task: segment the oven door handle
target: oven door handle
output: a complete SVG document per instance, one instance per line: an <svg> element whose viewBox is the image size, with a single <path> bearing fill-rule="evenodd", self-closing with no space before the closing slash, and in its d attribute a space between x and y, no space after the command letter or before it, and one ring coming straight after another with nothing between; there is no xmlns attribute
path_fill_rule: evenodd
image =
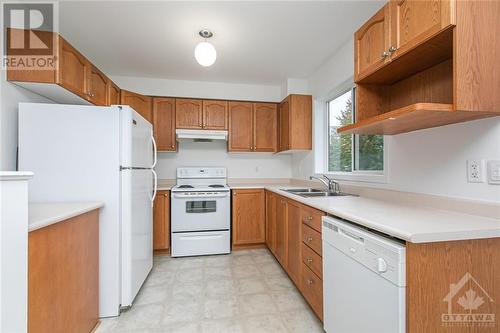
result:
<svg viewBox="0 0 500 333"><path fill-rule="evenodd" d="M229 196L229 192L224 192L226 193L208 194L203 194L189 195L182 193L174 193L173 196L175 198L184 199L188 199L207 198L222 198L227 197Z"/></svg>

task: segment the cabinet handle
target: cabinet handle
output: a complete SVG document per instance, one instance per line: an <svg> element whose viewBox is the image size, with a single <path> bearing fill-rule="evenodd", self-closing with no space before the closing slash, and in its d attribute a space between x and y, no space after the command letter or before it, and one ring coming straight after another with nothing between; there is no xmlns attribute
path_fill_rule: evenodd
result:
<svg viewBox="0 0 500 333"><path fill-rule="evenodd" d="M314 281L310 279L309 279L305 282L309 285L312 285Z"/></svg>
<svg viewBox="0 0 500 333"><path fill-rule="evenodd" d="M309 217L305 217L303 220L304 222L309 221L310 221L314 218L311 216L307 216Z"/></svg>
<svg viewBox="0 0 500 333"><path fill-rule="evenodd" d="M308 264L309 262L309 264L313 262L313 259L312 258L307 258L306 260Z"/></svg>
<svg viewBox="0 0 500 333"><path fill-rule="evenodd" d="M385 51L381 54L381 58L385 58L389 56L391 54L387 51Z"/></svg>
<svg viewBox="0 0 500 333"><path fill-rule="evenodd" d="M171 145L171 148L174 148L174 145Z"/></svg>
<svg viewBox="0 0 500 333"><path fill-rule="evenodd" d="M395 46L391 46L388 50L391 54L395 52L397 49Z"/></svg>
<svg viewBox="0 0 500 333"><path fill-rule="evenodd" d="M313 241L313 237L307 237L306 240L308 242L312 242Z"/></svg>

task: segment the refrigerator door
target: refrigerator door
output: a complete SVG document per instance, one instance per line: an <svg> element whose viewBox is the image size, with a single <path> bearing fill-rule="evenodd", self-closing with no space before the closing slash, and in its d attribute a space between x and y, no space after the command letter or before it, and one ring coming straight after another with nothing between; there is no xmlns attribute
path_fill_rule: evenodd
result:
<svg viewBox="0 0 500 333"><path fill-rule="evenodd" d="M100 276L99 297L99 317L118 316L121 292L120 281L120 170L120 113L118 108L51 104L19 103L19 170L31 170L35 174L29 185L29 200L33 202L84 201L102 201L104 205L99 214L99 272Z"/></svg>
<svg viewBox="0 0 500 333"><path fill-rule="evenodd" d="M152 227L152 210L151 201L153 193L152 176L152 169L129 169L121 171L122 183L122 293L121 306L127 306L131 305L141 286L152 268L153 262Z"/></svg>
<svg viewBox="0 0 500 333"><path fill-rule="evenodd" d="M128 106L118 106L121 110L121 138L122 146L121 151L122 155L121 166L127 168L152 168L156 160L156 154L152 126L148 121Z"/></svg>

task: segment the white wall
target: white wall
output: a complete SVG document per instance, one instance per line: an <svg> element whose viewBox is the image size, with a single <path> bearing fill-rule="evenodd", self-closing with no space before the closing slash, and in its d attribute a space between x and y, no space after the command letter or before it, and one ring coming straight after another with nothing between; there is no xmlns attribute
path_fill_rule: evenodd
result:
<svg viewBox="0 0 500 333"><path fill-rule="evenodd" d="M48 99L33 93L25 89L6 81L6 72L3 70L0 71L0 170L5 171L11 171L16 170L18 119L18 102L37 102L39 103L50 102Z"/></svg>
<svg viewBox="0 0 500 333"><path fill-rule="evenodd" d="M181 141L177 153L160 153L158 157L158 164L156 168L160 179L175 179L175 168L185 166L223 166L228 168L228 178L290 178L292 174L291 167L291 155L278 155L267 153L244 153L236 154L227 152L227 142L199 143ZM224 99L280 102L282 90L280 86L251 85L214 82L188 81L148 78L126 77L114 76L113 80L122 88L149 95Z"/></svg>
<svg viewBox="0 0 500 333"><path fill-rule="evenodd" d="M466 177L466 159L500 159L500 117L452 125L394 136L386 137L389 155L387 163L389 178L386 184L363 184L370 186L404 191L490 201L500 201L500 186L468 183ZM325 140L323 130L325 123L326 101L349 87L353 79L353 40L351 39L309 78L309 90L313 94L315 113L315 146L318 153L294 154L292 161L293 178L307 178L311 173L321 171L323 147L319 141Z"/></svg>
<svg viewBox="0 0 500 333"><path fill-rule="evenodd" d="M194 166L223 166L228 168L228 178L290 178L292 174L291 167L291 155L277 155L269 153L228 153L226 150L227 143L223 141L216 141L208 143L197 143L186 141L181 141L178 153L160 153L156 170L160 179L175 179L175 171L177 167Z"/></svg>

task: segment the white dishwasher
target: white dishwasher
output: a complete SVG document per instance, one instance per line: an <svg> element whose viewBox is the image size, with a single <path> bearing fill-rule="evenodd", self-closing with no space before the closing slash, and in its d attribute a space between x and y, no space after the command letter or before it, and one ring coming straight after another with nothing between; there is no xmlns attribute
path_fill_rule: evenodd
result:
<svg viewBox="0 0 500 333"><path fill-rule="evenodd" d="M398 333L405 332L405 291L406 287L405 266L405 247L404 243L333 217L325 216L323 220L322 234L323 258L324 328L327 333Z"/></svg>

